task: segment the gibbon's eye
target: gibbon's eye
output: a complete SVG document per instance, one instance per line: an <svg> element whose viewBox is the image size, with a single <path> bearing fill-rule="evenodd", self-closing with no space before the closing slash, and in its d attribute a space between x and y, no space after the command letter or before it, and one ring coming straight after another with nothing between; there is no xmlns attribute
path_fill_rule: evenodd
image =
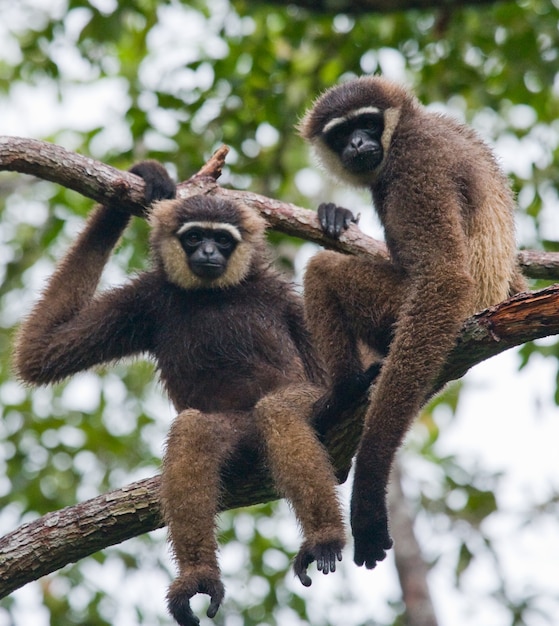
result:
<svg viewBox="0 0 559 626"><path fill-rule="evenodd" d="M228 249L232 247L235 242L232 236L228 232L215 231L214 238L216 244L222 249Z"/></svg>
<svg viewBox="0 0 559 626"><path fill-rule="evenodd" d="M367 114L359 117L357 127L365 130L370 133L372 137L381 137L384 126L383 119L382 115L378 114Z"/></svg>
<svg viewBox="0 0 559 626"><path fill-rule="evenodd" d="M192 229L183 234L180 238L183 243L184 244L191 247L196 247L202 242L203 238L203 234L200 230L196 229Z"/></svg>
<svg viewBox="0 0 559 626"><path fill-rule="evenodd" d="M325 135L325 140L328 146L333 150L338 153L342 151L347 144L348 138L350 133L350 129L348 128L347 124L342 124L335 127Z"/></svg>

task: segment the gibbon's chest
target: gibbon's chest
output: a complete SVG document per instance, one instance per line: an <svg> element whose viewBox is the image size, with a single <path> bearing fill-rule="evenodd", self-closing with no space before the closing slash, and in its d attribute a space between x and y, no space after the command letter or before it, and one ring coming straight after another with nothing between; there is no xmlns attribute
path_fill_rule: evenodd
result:
<svg viewBox="0 0 559 626"><path fill-rule="evenodd" d="M280 385L284 372L290 368L296 351L285 322L281 305L267 293L233 290L217 291L174 291L165 298L165 304L155 311L154 351L162 379L174 404L180 409L190 407L206 411L227 408L243 409L253 405L263 393Z"/></svg>

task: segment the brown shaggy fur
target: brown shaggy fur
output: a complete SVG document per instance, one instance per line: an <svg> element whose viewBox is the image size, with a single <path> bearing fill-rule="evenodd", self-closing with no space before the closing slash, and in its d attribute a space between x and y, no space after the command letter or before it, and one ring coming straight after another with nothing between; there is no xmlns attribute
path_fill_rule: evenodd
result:
<svg viewBox="0 0 559 626"><path fill-rule="evenodd" d="M309 324L317 346L333 377L333 389L317 406L317 420L332 419L332 407L340 406L339 397L361 376L364 368L359 355L360 341L385 357L380 374L372 388L364 429L357 456L352 501L352 528L355 540L355 562L372 568L392 544L388 531L385 492L394 455L412 421L432 392L432 387L453 346L463 321L474 312L505 299L526 286L516 263L513 213L514 201L509 186L489 149L471 129L449 118L426 110L405 88L379 77L366 77L332 88L317 100L300 125L301 135L310 142L324 167L344 182L369 188L384 229L391 260L348 257L332 252L321 252L309 264L305 284L305 298ZM384 149L382 161L372 172L351 173L342 165L339 154L326 143L323 128L332 120L342 120L363 107L383 112L384 125L380 143Z"/></svg>
<svg viewBox="0 0 559 626"><path fill-rule="evenodd" d="M103 269L130 217L123 213L100 206L91 216L83 232L58 266L39 302L23 325L18 336L15 363L21 379L34 384L52 383L101 363L147 352L155 360L164 386L179 413L170 430L163 467L161 500L180 574L169 590L169 608L180 625L189 626L199 623L188 602L196 592L211 595L210 617L216 613L224 593L217 561L214 522L220 495L222 470L234 452L264 453L279 491L290 500L301 525L305 540L296 561L296 572L304 584L311 584L305 569L314 559L325 574L331 569L345 542L345 532L337 498L335 476L325 450L308 424L313 402L324 392L324 376L304 327L302 301L271 267L265 251L263 220L249 209L215 198L199 196L183 200L164 200L155 205L151 215L154 267L126 284L103 293L95 293ZM189 270L186 255L177 238L177 230L190 220L231 224L243 237L230 257L227 271L214 282L202 281ZM135 172L147 176L150 168ZM153 176L167 176L160 169Z"/></svg>

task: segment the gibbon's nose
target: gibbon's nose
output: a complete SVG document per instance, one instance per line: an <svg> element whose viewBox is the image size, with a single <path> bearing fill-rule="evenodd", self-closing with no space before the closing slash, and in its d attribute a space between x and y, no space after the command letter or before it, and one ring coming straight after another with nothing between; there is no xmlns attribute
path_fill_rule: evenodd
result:
<svg viewBox="0 0 559 626"><path fill-rule="evenodd" d="M358 136L357 137L353 137L350 144L352 148L359 152L359 150L363 145L363 141L362 137Z"/></svg>
<svg viewBox="0 0 559 626"><path fill-rule="evenodd" d="M216 250L216 248L213 242L206 242L202 244L202 248L201 251L204 256L205 257L209 259L215 256Z"/></svg>

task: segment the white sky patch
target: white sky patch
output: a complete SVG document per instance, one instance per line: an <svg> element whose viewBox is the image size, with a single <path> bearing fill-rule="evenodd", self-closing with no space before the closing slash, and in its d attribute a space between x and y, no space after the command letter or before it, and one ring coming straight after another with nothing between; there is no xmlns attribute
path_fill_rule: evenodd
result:
<svg viewBox="0 0 559 626"><path fill-rule="evenodd" d="M80 411L84 413L92 413L98 408L100 400L101 386L101 380L94 374L89 372L85 372L74 375L69 381L62 394L61 400L65 408L71 411Z"/></svg>

